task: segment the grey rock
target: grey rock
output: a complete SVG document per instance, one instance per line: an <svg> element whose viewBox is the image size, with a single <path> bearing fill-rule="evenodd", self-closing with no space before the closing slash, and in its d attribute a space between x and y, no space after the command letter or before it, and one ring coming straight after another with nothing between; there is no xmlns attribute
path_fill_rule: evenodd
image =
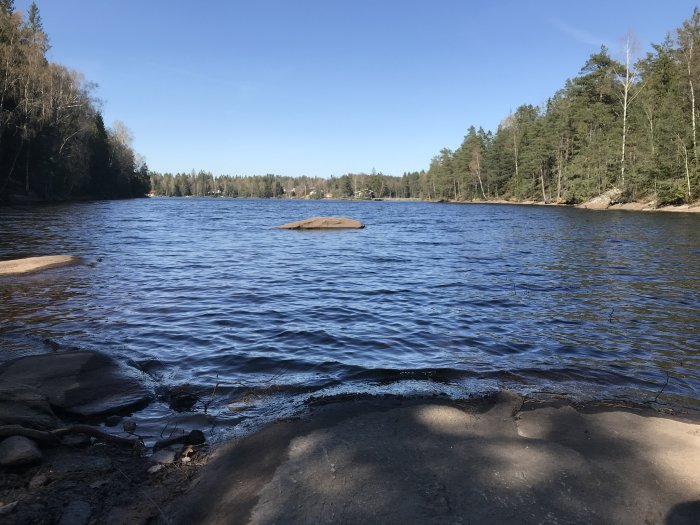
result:
<svg viewBox="0 0 700 525"><path fill-rule="evenodd" d="M21 386L34 388L43 395L51 406L74 415L91 417L118 412L145 404L151 399L151 395L142 382L143 373L122 365L107 355L90 351L72 352L27 356L4 363L0 368L0 384L17 388Z"/></svg>
<svg viewBox="0 0 700 525"><path fill-rule="evenodd" d="M85 525L88 523L93 510L90 504L82 500L73 500L64 508L58 525Z"/></svg>
<svg viewBox="0 0 700 525"><path fill-rule="evenodd" d="M605 209L618 202L622 195L622 190L617 188L613 188L594 198L579 205L579 207L588 209L601 210Z"/></svg>
<svg viewBox="0 0 700 525"><path fill-rule="evenodd" d="M27 465L41 461L42 455L35 443L31 440L22 436L11 436L0 442L0 465L8 467L13 467Z"/></svg>
<svg viewBox="0 0 700 525"><path fill-rule="evenodd" d="M128 433L134 433L136 430L137 426L135 421L131 420L127 420L123 422L123 430Z"/></svg>
<svg viewBox="0 0 700 525"><path fill-rule="evenodd" d="M17 425L42 430L50 430L60 426L60 421L55 415L46 397L35 387L13 384L0 380L0 425Z"/></svg>
<svg viewBox="0 0 700 525"><path fill-rule="evenodd" d="M164 468L162 464L157 464L152 466L146 471L150 474L154 474L163 469Z"/></svg>

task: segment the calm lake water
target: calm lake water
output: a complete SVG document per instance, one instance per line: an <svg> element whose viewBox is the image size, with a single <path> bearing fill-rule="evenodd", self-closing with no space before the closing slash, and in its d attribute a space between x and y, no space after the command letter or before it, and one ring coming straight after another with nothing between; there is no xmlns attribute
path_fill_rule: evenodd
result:
<svg viewBox="0 0 700 525"><path fill-rule="evenodd" d="M84 255L87 265L0 281L0 361L25 354L73 348L98 349L132 362L148 374L157 393L183 388L207 399L208 417L233 424L256 417L284 415L311 395L375 392L461 396L507 387L524 393L559 392L582 398L653 400L668 381L657 401L674 406L700 407L700 215L658 214L501 205L457 205L405 202L288 201L219 199L143 199L49 206L0 208L0 259L63 253ZM275 230L274 225L315 215L340 215L361 219L368 227L359 231L307 232ZM147 410L151 418L170 411L165 402L157 402Z"/></svg>

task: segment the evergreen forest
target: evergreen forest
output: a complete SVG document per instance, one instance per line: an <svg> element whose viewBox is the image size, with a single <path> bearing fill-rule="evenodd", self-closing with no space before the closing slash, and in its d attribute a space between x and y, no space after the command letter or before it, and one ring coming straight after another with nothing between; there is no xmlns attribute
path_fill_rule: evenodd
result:
<svg viewBox="0 0 700 525"><path fill-rule="evenodd" d="M132 150L130 131L118 121L112 128L105 128L99 102L93 94L96 86L85 80L80 73L48 61L49 39L44 31L38 7L33 2L26 15L15 9L13 0L0 0L0 200L33 201L87 198L125 198L144 195L149 190L148 169Z"/></svg>
<svg viewBox="0 0 700 525"><path fill-rule="evenodd" d="M130 131L118 121L110 129L105 126L94 86L77 72L46 60L49 43L35 2L24 15L14 8L14 0L0 0L0 200L55 200L85 198L126 198L146 195L284 198L405 198L458 201L487 200L534 201L549 203L580 203L615 188L622 192L622 201L655 200L659 205L690 203L700 199L700 163L698 147L698 102L695 97L700 87L700 12L697 8L685 22L643 56L637 56L634 34L625 36L619 54L603 46L582 65L579 73L541 105L523 104L504 118L496 130L485 130L476 123L468 127L462 142L456 149L443 148L424 170L396 176L376 172L324 177L246 176L215 175L206 171L173 174L150 172L144 160L132 151Z"/></svg>
<svg viewBox="0 0 700 525"><path fill-rule="evenodd" d="M635 57L636 42L633 33L624 37L619 61L603 46L587 60L576 77L569 80L542 105L524 104L505 117L495 132L471 125L456 150L444 148L431 161L427 170L395 176L372 173L348 174L338 177L320 178L265 176L246 177L214 176L208 173L151 174L153 194L172 196L208 196L342 198L354 197L399 198L464 201L477 200L499 200L580 203L614 188L622 190L622 201L656 200L659 205L688 203L700 199L700 165L697 130L698 111L696 93L700 87L700 12L696 9L688 20L644 56Z"/></svg>

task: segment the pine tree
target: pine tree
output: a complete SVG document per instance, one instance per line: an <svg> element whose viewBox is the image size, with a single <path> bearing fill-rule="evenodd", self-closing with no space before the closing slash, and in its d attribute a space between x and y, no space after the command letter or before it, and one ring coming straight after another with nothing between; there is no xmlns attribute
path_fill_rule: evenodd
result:
<svg viewBox="0 0 700 525"><path fill-rule="evenodd" d="M14 4L14 0L0 0L0 13L5 14L11 14L13 13L15 9Z"/></svg>

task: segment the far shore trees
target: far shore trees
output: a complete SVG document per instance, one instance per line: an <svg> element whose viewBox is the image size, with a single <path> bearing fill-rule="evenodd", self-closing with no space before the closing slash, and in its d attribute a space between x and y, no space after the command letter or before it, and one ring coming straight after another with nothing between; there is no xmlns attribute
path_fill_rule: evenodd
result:
<svg viewBox="0 0 700 525"><path fill-rule="evenodd" d="M93 95L95 85L86 81L80 73L46 59L49 43L37 5L33 2L25 15L17 11L12 0L0 0L0 201L7 199L47 200L81 198L120 198L144 195L148 190L147 167L138 164L125 125L117 123L112 129L105 127L97 100Z"/></svg>
<svg viewBox="0 0 700 525"><path fill-rule="evenodd" d="M490 199L538 200L576 203L596 196L614 187L621 188L625 200L655 199L658 204L678 204L698 199L697 187L700 182L700 163L697 140L697 109L696 92L700 77L700 12L697 8L675 33L675 38L652 46L652 51L634 62L635 41L631 33L624 37L622 63L614 60L605 47L592 54L577 76L571 79L541 107L522 105L508 115L483 144L477 170L472 170L476 185L460 183L459 171L465 164L464 144L452 154L445 147L420 177L420 192L412 197L459 200ZM457 176L448 168L455 164Z"/></svg>

